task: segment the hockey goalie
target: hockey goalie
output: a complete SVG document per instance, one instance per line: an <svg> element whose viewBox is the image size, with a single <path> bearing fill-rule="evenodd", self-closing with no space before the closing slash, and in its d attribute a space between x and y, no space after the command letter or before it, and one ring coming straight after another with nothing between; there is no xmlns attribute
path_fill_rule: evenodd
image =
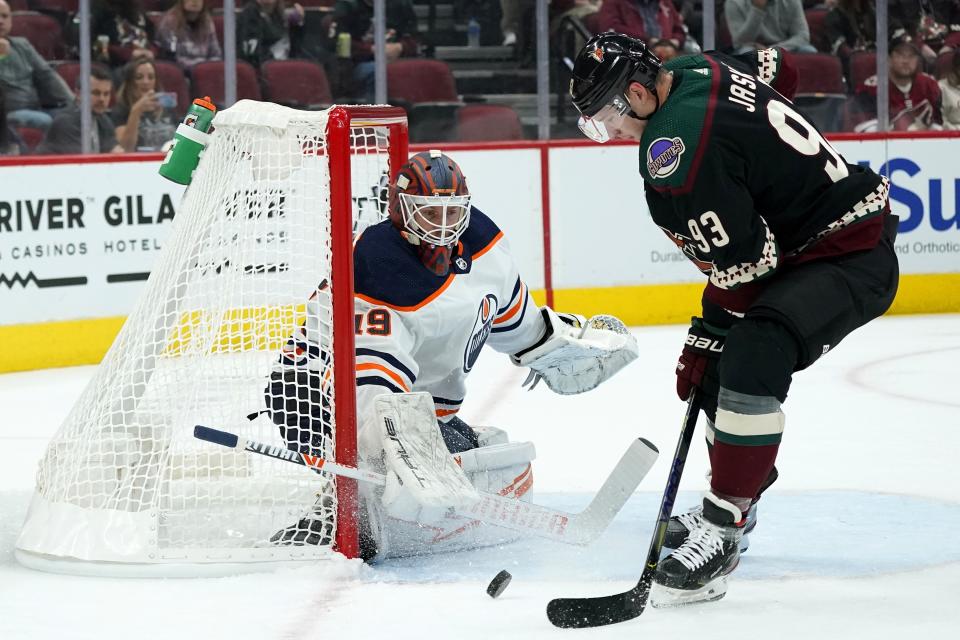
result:
<svg viewBox="0 0 960 640"><path fill-rule="evenodd" d="M511 442L503 429L471 426L457 416L466 395L466 380L485 344L508 355L517 366L531 369L526 385L542 381L554 392L571 395L592 389L637 357L637 344L619 320L608 315L587 319L537 306L515 267L505 237L492 220L473 206L463 172L453 160L436 150L411 156L389 188L389 218L364 230L354 244L358 464L388 475L385 488L361 484L361 555L365 560L463 549L504 542L517 537L513 531L449 516L449 512L476 499L477 490L529 501L533 484L534 446L528 442ZM266 410L290 449L321 456L330 405L324 383L330 365L328 337L308 307L307 320L287 342L265 390ZM329 520L321 517L329 497L305 506L304 517L275 533L270 542L279 545L326 545L332 537ZM317 305L326 293L322 285L309 304Z"/></svg>

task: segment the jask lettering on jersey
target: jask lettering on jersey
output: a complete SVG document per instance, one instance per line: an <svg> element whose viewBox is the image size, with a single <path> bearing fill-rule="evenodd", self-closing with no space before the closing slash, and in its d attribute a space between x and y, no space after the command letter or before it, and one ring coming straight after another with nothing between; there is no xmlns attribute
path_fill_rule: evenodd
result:
<svg viewBox="0 0 960 640"><path fill-rule="evenodd" d="M727 98L732 102L745 108L747 112L753 113L756 109L755 105L756 99L756 81L749 76L740 73L728 66L730 73L732 82L729 87L729 91Z"/></svg>

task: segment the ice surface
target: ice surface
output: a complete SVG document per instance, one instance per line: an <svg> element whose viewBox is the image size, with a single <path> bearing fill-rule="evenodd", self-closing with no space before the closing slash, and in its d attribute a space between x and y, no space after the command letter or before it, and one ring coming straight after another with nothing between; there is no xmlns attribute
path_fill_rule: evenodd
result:
<svg viewBox="0 0 960 640"><path fill-rule="evenodd" d="M636 329L642 357L602 387L583 396L558 397L541 386L529 394L519 387L525 374L491 351L480 359L461 416L471 424L493 424L537 445L535 500L568 510L582 509L632 438L643 435L661 448L661 459L602 539L590 547L574 548L535 539L456 555L390 561L371 567L348 561L222 578L157 580L84 578L39 573L18 566L12 551L31 494L37 460L94 369L83 367L0 376L0 403L4 418L0 433L0 639L115 639L168 638L293 639L440 638L463 639L591 637L644 638L761 639L955 637L960 626L960 470L960 397L956 364L960 349L960 315L886 318L858 331L807 371L797 374L785 409L787 424L778 462L782 477L760 505L758 528L723 601L677 610L648 610L639 620L593 631L554 630L543 614L547 600L559 596L607 594L629 588L639 574L683 411L673 392L673 365L686 328L677 326ZM692 505L705 485L705 447L699 435L691 450L678 507ZM492 601L483 590L496 572L506 568L515 580L500 598Z"/></svg>

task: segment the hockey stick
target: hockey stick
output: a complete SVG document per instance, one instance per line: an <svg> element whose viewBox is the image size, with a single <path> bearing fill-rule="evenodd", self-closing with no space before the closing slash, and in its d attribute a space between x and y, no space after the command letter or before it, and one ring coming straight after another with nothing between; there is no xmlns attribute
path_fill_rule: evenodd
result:
<svg viewBox="0 0 960 640"><path fill-rule="evenodd" d="M480 492L481 500L468 509L457 511L458 516L565 543L583 545L588 544L602 534L653 465L659 453L653 444L640 437L632 443L588 506L581 513L568 513L492 493ZM247 439L241 440L237 435L196 424L193 435L198 439L228 447L235 448L304 466L318 472L326 472L383 486L387 478L382 474L336 463L326 459Z"/></svg>
<svg viewBox="0 0 960 640"><path fill-rule="evenodd" d="M547 616L551 623L560 628L582 628L609 625L636 618L642 614L649 596L653 579L658 563L668 522L670 518L701 405L699 394L695 389L690 395L682 429L661 503L657 525L651 541L647 558L642 574L636 586L625 592L613 595L588 598L559 598L551 600L547 607Z"/></svg>

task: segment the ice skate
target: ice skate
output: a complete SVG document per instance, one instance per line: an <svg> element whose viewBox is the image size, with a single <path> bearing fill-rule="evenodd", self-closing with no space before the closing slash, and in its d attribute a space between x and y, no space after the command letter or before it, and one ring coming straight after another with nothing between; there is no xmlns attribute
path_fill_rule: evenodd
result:
<svg viewBox="0 0 960 640"><path fill-rule="evenodd" d="M717 600L726 594L726 576L734 570L739 562L739 547L746 523L736 505L708 493L704 499L699 524L694 525L681 545L659 563L651 596L653 606L663 608Z"/></svg>
<svg viewBox="0 0 960 640"><path fill-rule="evenodd" d="M315 504L304 517L297 522L278 531L271 536L270 540L271 544L282 546L301 546L310 545L314 546L331 544L333 540L333 522L328 513L334 508L331 496L320 496Z"/></svg>
<svg viewBox="0 0 960 640"><path fill-rule="evenodd" d="M686 512L670 518L666 531L663 545L664 549L671 550L679 548L687 538L691 532L703 523L703 505L696 505ZM757 525L757 503L753 503L747 513L739 548L741 554L749 548L749 534Z"/></svg>

